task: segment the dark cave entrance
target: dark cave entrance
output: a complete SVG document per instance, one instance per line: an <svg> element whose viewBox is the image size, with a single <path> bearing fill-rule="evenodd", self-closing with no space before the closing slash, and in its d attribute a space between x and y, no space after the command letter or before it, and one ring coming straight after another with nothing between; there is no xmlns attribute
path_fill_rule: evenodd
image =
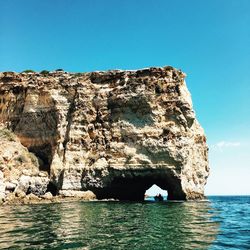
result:
<svg viewBox="0 0 250 250"><path fill-rule="evenodd" d="M50 167L52 159L52 146L49 144L43 144L45 145L33 146L29 147L29 151L35 154L35 155L38 159L39 165L39 169L40 171L44 171L48 172L49 175L50 173Z"/></svg>
<svg viewBox="0 0 250 250"><path fill-rule="evenodd" d="M54 183L50 181L47 187L47 188L46 192L52 192L50 193L54 196L58 194L58 188Z"/></svg>
<svg viewBox="0 0 250 250"><path fill-rule="evenodd" d="M145 192L151 187L155 184L159 187L167 192L167 200L185 200L186 196L181 187L180 180L167 173L162 174L161 171L156 170L156 174L150 171L148 176L138 175L132 175L120 177L116 177L111 181L109 186L104 188L96 189L91 189L96 195L98 199L111 199L111 198L120 200L135 201L144 201L145 197Z"/></svg>

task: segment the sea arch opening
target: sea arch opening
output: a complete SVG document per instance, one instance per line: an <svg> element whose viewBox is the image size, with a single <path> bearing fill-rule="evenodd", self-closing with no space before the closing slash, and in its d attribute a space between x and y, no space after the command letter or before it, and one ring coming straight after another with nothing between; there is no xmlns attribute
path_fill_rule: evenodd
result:
<svg viewBox="0 0 250 250"><path fill-rule="evenodd" d="M145 201L151 201L153 199L157 200L157 197L160 202L160 197L162 197L163 200L167 200L168 195L168 191L161 188L155 184L153 184L150 188L146 190L144 197Z"/></svg>
<svg viewBox="0 0 250 250"><path fill-rule="evenodd" d="M116 172L112 174L113 178L110 178L108 183L101 188L97 188L89 187L96 195L98 199L113 199L133 201L144 201L145 197L145 192L151 187L155 184L156 185L167 192L167 200L185 200L186 196L182 188L181 184L181 180L172 174L167 171L157 170L143 171L133 171L129 170L131 171L120 173L121 172Z"/></svg>

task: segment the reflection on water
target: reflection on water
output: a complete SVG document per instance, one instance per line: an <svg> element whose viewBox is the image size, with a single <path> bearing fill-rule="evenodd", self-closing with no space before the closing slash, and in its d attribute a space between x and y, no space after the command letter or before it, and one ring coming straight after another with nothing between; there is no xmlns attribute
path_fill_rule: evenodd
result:
<svg viewBox="0 0 250 250"><path fill-rule="evenodd" d="M211 243L215 240L218 232L218 222L211 220L214 215L209 202L175 202L153 203L148 202L140 203L112 202L75 202L70 203L5 207L0 207L0 248L17 249L15 248L28 249L51 249L55 248L60 249L168 249L207 249Z"/></svg>

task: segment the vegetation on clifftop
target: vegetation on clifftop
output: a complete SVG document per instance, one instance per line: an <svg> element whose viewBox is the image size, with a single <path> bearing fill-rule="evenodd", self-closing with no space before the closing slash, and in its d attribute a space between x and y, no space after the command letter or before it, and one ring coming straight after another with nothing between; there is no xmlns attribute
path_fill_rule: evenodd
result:
<svg viewBox="0 0 250 250"><path fill-rule="evenodd" d="M22 71L22 73L35 73L35 71L30 69L29 69Z"/></svg>

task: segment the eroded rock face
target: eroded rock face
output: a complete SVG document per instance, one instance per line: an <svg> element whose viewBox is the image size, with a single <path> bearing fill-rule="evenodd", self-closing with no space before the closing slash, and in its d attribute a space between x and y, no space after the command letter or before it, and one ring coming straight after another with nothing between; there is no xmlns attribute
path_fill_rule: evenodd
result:
<svg viewBox="0 0 250 250"><path fill-rule="evenodd" d="M142 200L146 189L155 184L168 191L168 199L202 199L204 194L204 186L209 173L208 160L208 149L204 133L195 116L190 95L184 80L185 74L171 67L145 69L134 71L124 71L118 70L80 74L72 74L64 72L52 72L47 75L42 75L37 73L21 74L6 72L0 74L0 120L1 124L14 132L24 147L37 156L39 163L39 170L48 172L51 183L58 193L61 190L91 190L99 198L112 198L134 200Z"/></svg>
<svg viewBox="0 0 250 250"><path fill-rule="evenodd" d="M5 128L0 126L0 192L0 204L3 199L10 194L14 194L13 196L21 197L23 193L26 194L32 193L38 195L42 195L46 192L49 181L49 176L47 172L39 170L39 162L36 156L28 151L20 142L16 136Z"/></svg>

